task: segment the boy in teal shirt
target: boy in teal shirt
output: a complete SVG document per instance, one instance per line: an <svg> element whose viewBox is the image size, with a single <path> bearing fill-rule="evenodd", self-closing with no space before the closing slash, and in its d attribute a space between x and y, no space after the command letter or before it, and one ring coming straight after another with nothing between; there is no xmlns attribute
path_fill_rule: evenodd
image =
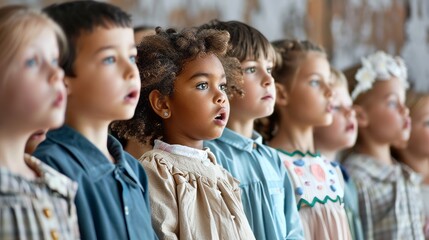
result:
<svg viewBox="0 0 429 240"><path fill-rule="evenodd" d="M241 63L244 81L243 88L244 96L233 96L230 100L231 113L228 123L221 137L215 140L204 142L206 146L215 154L220 164L239 180L242 193L242 201L245 212L256 238L261 240L266 239L303 239L303 233L290 180L288 175L276 151L263 144L261 136L253 130L255 120L269 115L273 113L276 94L274 80L271 75L275 56L274 50L268 40L256 29L243 23L235 21L226 22L214 21L200 27L203 29L208 28L228 31L230 35L230 45L232 46L227 55L238 58Z"/></svg>

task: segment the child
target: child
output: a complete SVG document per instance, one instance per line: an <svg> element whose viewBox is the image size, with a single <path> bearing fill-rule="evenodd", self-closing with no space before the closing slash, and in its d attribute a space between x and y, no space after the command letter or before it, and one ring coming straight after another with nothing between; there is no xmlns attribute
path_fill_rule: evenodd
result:
<svg viewBox="0 0 429 240"><path fill-rule="evenodd" d="M239 59L244 76L244 97L236 94L231 100L231 114L225 130L220 138L205 143L213 152L221 165L240 181L243 205L246 215L257 240L270 239L302 239L302 228L295 205L295 200L291 189L290 180L275 150L268 147L262 143L262 138L253 128L256 119L270 115L273 111L275 96L274 81L271 74L275 54L270 43L258 30L243 23L235 21L224 22L215 20L201 27L203 29L215 29L228 31L231 36L229 43L231 47L227 54Z"/></svg>
<svg viewBox="0 0 429 240"><path fill-rule="evenodd" d="M164 31L157 27L155 36L149 36L143 39L138 48L138 64L142 79L142 92L135 116L132 120L114 125L120 135L137 139L144 144L149 140L154 146L153 150L145 153L140 160L149 176L153 226L160 239L255 239L242 208L238 183L227 171L217 164L214 155L207 149L203 149L203 140L218 138L221 134L229 117L229 103L227 97L227 80L231 91L237 87L235 81L241 79L239 64L236 59L223 57L227 49L229 37L227 32L207 30L196 33L196 30L186 29L179 33L171 29Z"/></svg>
<svg viewBox="0 0 429 240"><path fill-rule="evenodd" d="M127 152L137 159L138 159L146 152L152 149L152 146L149 144L142 144L137 140L133 138L128 139L120 138L122 137L117 137L117 133L114 131L112 131L112 135L116 137L121 143L126 152ZM134 38L137 45L141 42L143 38L147 36L154 35L155 33L155 28L154 28L147 26L138 26L133 29L134 31Z"/></svg>
<svg viewBox="0 0 429 240"><path fill-rule="evenodd" d="M429 139L429 94L425 93L420 93L410 90L407 93L406 104L410 111L411 120L411 131L407 146L402 149L396 149L398 156L398 160L412 168L414 171L419 173L422 177L421 191L422 199L426 199L423 203L425 216L425 238L429 240L429 203L427 200L429 198L429 152L427 147L427 143Z"/></svg>
<svg viewBox="0 0 429 240"><path fill-rule="evenodd" d="M333 81L332 91L334 92L334 97L332 102L333 116L333 122L328 126L320 127L316 127L313 132L315 148L330 161L339 161L339 152L354 145L357 137L357 122L352 100L348 91L347 81L343 73L332 67L331 68L331 77ZM359 217L358 200L356 187L354 182L349 176L346 170L340 165L341 171L345 181L344 203L352 238L355 239L363 240L363 235L361 222Z"/></svg>
<svg viewBox="0 0 429 240"><path fill-rule="evenodd" d="M48 132L46 140L40 144L35 153L40 159L79 183L79 187L76 198L76 204L81 235L82 239L154 239L155 234L151 226L147 176L137 160L124 152L119 142L108 134L108 126L114 120L128 119L132 117L139 98L140 82L138 70L135 64L136 49L129 15L113 5L94 1L78 1L48 6L45 10L63 29L67 36L70 53L61 64L65 70L65 82L68 94L65 125L59 129Z"/></svg>
<svg viewBox="0 0 429 240"><path fill-rule="evenodd" d="M79 239L79 233L75 206L73 202L76 192L77 184L30 155L23 153L26 143L32 133L39 129L59 127L63 123L66 100L66 93L63 81L64 71L58 67L58 58L64 54L65 38L60 28L45 15L35 10L31 10L26 7L13 5L0 8L0 149L0 239Z"/></svg>
<svg viewBox="0 0 429 240"><path fill-rule="evenodd" d="M362 65L355 75L350 85L355 106L359 129L357 142L351 153L346 159L344 163L350 174L355 181L358 190L360 214L366 239L423 239L423 227L422 206L419 200L419 187L414 172L395 161L391 156L390 147L404 137L404 128L409 128L410 124L408 120L408 108L404 105L405 97L405 90L408 86L406 68L403 62L399 57L395 58L381 51L362 59Z"/></svg>
<svg viewBox="0 0 429 240"><path fill-rule="evenodd" d="M276 80L277 93L276 108L272 121L276 126L276 131L272 132L273 136L270 140L269 145L279 150L280 156L292 179L298 209L304 229L304 238L309 239L340 239L345 240L351 238L347 219L343 204L344 190L343 177L337 163L326 160L326 158L315 152L313 140L313 127L326 126L332 123L333 116L332 95L330 71L330 65L322 48L308 41L281 40L272 43L279 55L279 61L273 71L273 75Z"/></svg>

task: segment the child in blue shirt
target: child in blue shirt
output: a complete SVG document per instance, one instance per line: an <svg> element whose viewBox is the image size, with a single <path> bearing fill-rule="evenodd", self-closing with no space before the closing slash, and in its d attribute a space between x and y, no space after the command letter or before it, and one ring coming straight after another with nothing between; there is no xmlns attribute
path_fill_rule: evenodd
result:
<svg viewBox="0 0 429 240"><path fill-rule="evenodd" d="M35 155L47 164L79 183L75 202L77 210L81 239L156 239L155 234L151 226L151 221L147 177L144 170L137 161L123 150L119 142L108 134L108 128L111 121L128 119L133 116L140 92L140 78L135 62L137 52L129 15L113 5L92 1L80 1L48 6L44 11L62 27L68 40L69 55L59 62L64 69L68 100L64 127L47 133L47 138L36 150Z"/></svg>
<svg viewBox="0 0 429 240"><path fill-rule="evenodd" d="M244 96L236 94L230 100L231 111L227 126L220 138L205 142L205 146L209 147L217 157L219 163L240 181L240 187L242 191L242 200L244 209L256 239L303 239L302 230L289 177L280 160L277 152L262 143L262 137L253 129L255 120L269 115L273 112L276 92L271 72L275 56L274 51L268 40L256 29L243 23L235 21L224 22L215 20L201 27L210 29L225 30L230 33L230 42L231 48L227 54L240 60L244 81L243 86Z"/></svg>

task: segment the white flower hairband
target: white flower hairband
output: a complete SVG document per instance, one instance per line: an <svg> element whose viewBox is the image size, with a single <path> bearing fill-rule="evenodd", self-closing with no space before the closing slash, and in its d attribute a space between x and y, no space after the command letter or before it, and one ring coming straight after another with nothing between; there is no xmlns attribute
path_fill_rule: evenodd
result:
<svg viewBox="0 0 429 240"><path fill-rule="evenodd" d="M351 95L352 99L355 100L359 94L363 93L371 89L373 85L376 80L388 80L392 78L390 77L395 77L399 79L402 85L406 88L410 87L407 80L407 69L403 60L399 57L394 57L385 53L386 52L378 51L376 53L368 56L361 59L362 63L362 67L358 70L355 76L355 80L358 82L353 91Z"/></svg>

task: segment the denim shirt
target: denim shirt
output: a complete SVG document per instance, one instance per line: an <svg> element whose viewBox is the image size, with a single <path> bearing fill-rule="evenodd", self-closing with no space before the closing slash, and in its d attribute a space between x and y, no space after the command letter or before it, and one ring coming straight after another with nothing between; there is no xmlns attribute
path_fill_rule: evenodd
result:
<svg viewBox="0 0 429 240"><path fill-rule="evenodd" d="M110 136L107 143L109 152L116 161L115 165L105 157L97 147L75 130L67 126L63 126L59 129L48 132L46 140L39 145L34 155L47 164L77 182L79 186L75 200L77 210L81 239L156 239L151 223L147 177L141 165L131 156L123 151L122 147L116 139Z"/></svg>
<svg viewBox="0 0 429 240"><path fill-rule="evenodd" d="M217 158L219 164L221 165L240 181L240 187L242 191L242 201L245 212L257 240L270 239L303 239L303 231L299 215L296 206L296 202L289 177L276 151L262 143L262 137L255 131L251 139L242 136L227 128L226 128L220 138L205 142L204 145L210 148Z"/></svg>

